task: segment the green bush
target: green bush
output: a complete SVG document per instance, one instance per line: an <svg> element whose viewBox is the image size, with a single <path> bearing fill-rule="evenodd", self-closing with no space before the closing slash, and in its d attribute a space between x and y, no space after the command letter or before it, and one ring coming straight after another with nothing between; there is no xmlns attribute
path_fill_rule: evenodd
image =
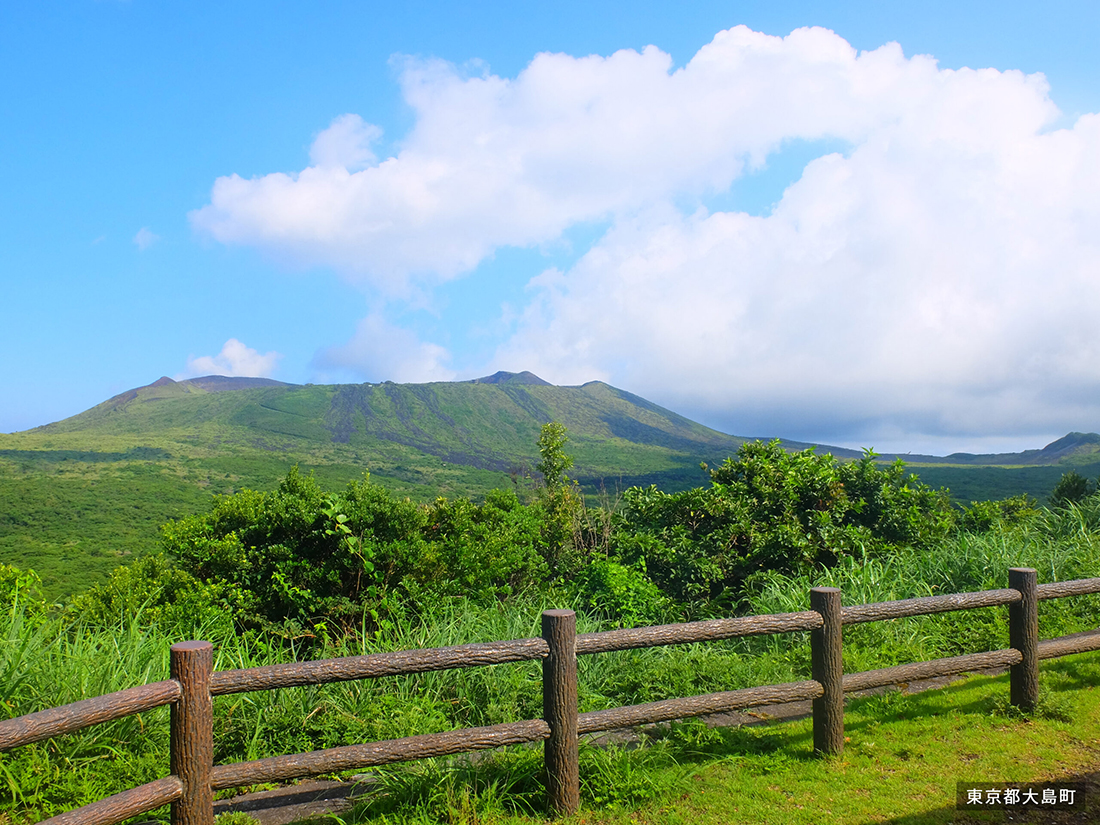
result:
<svg viewBox="0 0 1100 825"><path fill-rule="evenodd" d="M831 455L818 456L812 449L789 454L775 441L747 443L711 475L711 486L669 495L658 490L633 488L624 493L624 506L613 541L614 549L624 563L643 567L665 593L680 602L715 600L727 603L735 601L744 579L763 570L794 574L834 564L842 555L880 554L898 546L929 546L950 533L956 520L946 493L933 490L906 472L901 461L882 469L869 451L861 460L841 464Z"/></svg>
<svg viewBox="0 0 1100 825"><path fill-rule="evenodd" d="M965 508L958 521L959 528L971 532L980 533L1004 527L1009 527L1022 524L1036 518L1040 513L1036 506L1037 502L1028 494L1023 494L998 501L972 502L970 506Z"/></svg>
<svg viewBox="0 0 1100 825"><path fill-rule="evenodd" d="M491 602L543 582L547 567L540 553L541 526L536 511L521 504L513 492L493 492L480 506L465 499L440 499L427 506L396 498L368 478L350 483L342 494L325 493L311 476L303 476L294 467L273 493L246 491L218 499L211 512L166 524L163 531L163 545L188 574L232 597L245 625L275 628L293 636L324 636L332 626L346 631L362 626L383 627L395 611L443 598L463 596L478 602Z"/></svg>
<svg viewBox="0 0 1100 825"><path fill-rule="evenodd" d="M1081 503L1096 492L1096 488L1092 483L1075 471L1069 471L1063 475L1051 493L1049 499L1051 507L1060 508L1073 504Z"/></svg>
<svg viewBox="0 0 1100 825"><path fill-rule="evenodd" d="M675 612L673 603L645 574L644 567L630 567L609 559L597 559L580 571L574 581L574 593L573 602L580 608L594 615L607 619L621 627L645 626L664 622Z"/></svg>
<svg viewBox="0 0 1100 825"><path fill-rule="evenodd" d="M170 636L191 637L195 629L222 625L228 632L232 627L232 618L240 604L232 589L220 583L206 584L176 566L162 553L141 558L129 565L117 567L106 583L95 585L70 599L63 612L68 624L78 622L104 628L112 628L129 621L137 621L144 626L156 626Z"/></svg>

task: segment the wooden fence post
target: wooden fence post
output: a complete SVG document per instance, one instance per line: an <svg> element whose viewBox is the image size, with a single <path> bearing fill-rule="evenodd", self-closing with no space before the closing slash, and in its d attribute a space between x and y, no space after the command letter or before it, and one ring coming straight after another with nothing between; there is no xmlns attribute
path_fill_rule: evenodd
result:
<svg viewBox="0 0 1100 825"><path fill-rule="evenodd" d="M844 735L844 706L842 648L841 592L839 588L819 587L811 590L810 596L811 608L822 616L824 626L811 632L812 678L823 686L823 695L813 700L814 750L825 755L839 755L843 753Z"/></svg>
<svg viewBox="0 0 1100 825"><path fill-rule="evenodd" d="M181 684L181 696L171 707L170 771L182 781L183 797L171 805L171 825L213 825L213 794L211 784L213 749L211 679L213 667L213 647L209 641L186 641L170 647L170 676Z"/></svg>
<svg viewBox="0 0 1100 825"><path fill-rule="evenodd" d="M1010 646L1022 654L1022 661L1010 668L1010 702L1025 712L1033 711L1038 701L1038 607L1037 570L1029 568L1010 568L1009 573L1009 587L1019 591L1022 596L1020 601L1009 605Z"/></svg>
<svg viewBox="0 0 1100 825"><path fill-rule="evenodd" d="M576 646L576 618L573 610L554 609L542 612L542 634L549 647L549 653L543 664L544 719L550 727L549 738L545 741L544 754L550 808L556 815L570 815L579 809L578 698Z"/></svg>

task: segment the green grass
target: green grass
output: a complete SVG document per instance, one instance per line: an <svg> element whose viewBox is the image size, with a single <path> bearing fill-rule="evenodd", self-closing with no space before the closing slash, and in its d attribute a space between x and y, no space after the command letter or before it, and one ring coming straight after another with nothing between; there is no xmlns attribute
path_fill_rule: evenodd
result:
<svg viewBox="0 0 1100 825"><path fill-rule="evenodd" d="M957 778L1017 779L985 746L1032 748L1036 755L1023 762L1031 779L1077 769L1098 740L1095 684L1100 680L1100 661L1095 655L1044 665L1043 684L1072 721L1022 720L1005 714L1003 681L973 693L963 686L935 694L854 703L848 719L849 752L838 766L809 758L809 725L798 723L716 734L687 724L635 751L585 750L585 810L578 822L683 821L713 807L721 813L702 822L749 821L763 803L792 816L812 799L827 799L839 821L883 821L885 814L932 812ZM216 761L227 762L541 716L541 681L537 662L215 698ZM15 716L167 677L167 647L184 638L207 638L215 643L217 669L252 667L296 658L293 651L260 634L238 634L228 616L187 617L174 627L149 626L140 615L115 627L64 626L48 616L39 622L15 603L0 628L0 672L8 689L0 697L8 714ZM1087 529L1090 514L1072 511L1041 531L972 538L921 557L903 552L882 560L861 560L804 581L771 579L755 594L756 613L802 609L807 587L822 581L842 586L846 604L998 586L1008 566L1030 564L1040 569L1040 581L1081 577L1100 568L1096 534ZM163 709L0 755L0 799L17 825L92 801L167 773L167 711ZM680 696L809 678L808 643L798 634L582 656L579 667L581 712ZM537 750L515 749L471 766L461 760L383 770L388 796L371 804L368 821L493 821L544 812ZM542 608L565 605L563 593L479 608L463 601L437 604L428 615L407 615L380 637L332 639L318 658L536 636ZM987 609L856 626L845 631L845 667L849 671L1005 646L1005 610ZM1041 633L1045 638L1097 626L1100 613L1095 596L1042 602ZM890 807L885 798L904 789L907 808ZM579 632L600 629L600 623L579 616ZM810 814L762 821L817 822ZM971 766L981 774L955 775Z"/></svg>
<svg viewBox="0 0 1100 825"><path fill-rule="evenodd" d="M22 433L0 434L0 562L38 569L49 595L59 598L103 580L121 559L157 550L159 525L165 520L206 509L211 495L248 488L270 491L294 464L315 473L324 487L336 490L365 473L397 495L428 502L437 496L483 498L491 489L511 486L510 474L534 468L540 424L554 419L569 429L568 450L576 462L571 472L588 495L652 484L671 492L707 484L700 460L717 466L745 440L709 429L630 394L598 382L579 387L442 383L414 385L393 384L272 387L215 392L180 384L143 388L127 401L111 400L70 419ZM1010 468L916 464L913 469L932 487L948 486L957 503L1002 498L1024 492L1043 499L1066 469L1060 465ZM1076 467L1088 476L1100 472L1100 463Z"/></svg>
<svg viewBox="0 0 1100 825"><path fill-rule="evenodd" d="M812 721L807 720L708 730L701 722L678 723L654 734L637 749L582 747L581 768L582 799L580 813L561 822L599 824L655 823L798 825L888 823L909 825L1011 821L998 814L975 816L955 810L956 781L1014 782L1069 781L1096 769L1100 738L1100 655L1087 654L1042 664L1041 681L1048 695L1043 711L1027 719L1005 712L1009 677L973 677L943 689L909 695L894 692L847 702L844 755L823 760L812 753ZM541 756L538 749L516 748L473 763L464 757L378 771L380 787L341 820L345 823L548 823L538 772ZM1091 818L1100 815L1100 800L1090 801Z"/></svg>

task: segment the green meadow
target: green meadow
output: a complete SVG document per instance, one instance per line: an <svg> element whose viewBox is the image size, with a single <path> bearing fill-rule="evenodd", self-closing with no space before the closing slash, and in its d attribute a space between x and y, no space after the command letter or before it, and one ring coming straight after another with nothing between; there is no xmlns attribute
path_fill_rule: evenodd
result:
<svg viewBox="0 0 1100 825"><path fill-rule="evenodd" d="M11 717L166 678L169 644L192 637L214 642L217 669L536 636L542 609L567 606L577 610L579 631L806 609L811 586L839 586L847 604L1004 587L1009 566L1034 566L1042 582L1091 577L1100 569L1100 495L1090 483L1049 509L1021 496L959 510L945 494L915 480L902 468L749 442L709 473L709 483L676 492L634 487L594 505L570 478L569 433L550 424L537 437L537 477L477 500L463 496L416 502L366 478L331 486L298 467L264 490L234 488L162 526L158 554L132 554L104 580L60 597L44 588L34 570L0 567L5 610L0 621L0 702ZM947 796L958 779L1039 781L1086 771L1097 744L1096 656L1044 664L1038 713L1023 719L1007 704L1005 679L980 679L933 693L851 701L846 755L836 761L813 758L806 721L713 731L696 721L642 733L638 746L584 747L580 822L818 822L824 814L838 821L959 822ZM537 662L220 697L215 702L216 762L221 763L540 716L542 696ZM0 818L23 825L167 774L167 708L0 754ZM805 634L597 654L580 661L581 711L809 678L809 647ZM546 821L540 750L517 747L474 761L458 758L394 766L375 772L376 787L344 823ZM1006 610L989 609L854 626L845 632L845 669L849 672L1008 646ZM1041 638L1094 629L1100 618L1100 596L1044 601L1039 614ZM145 462L122 459L82 463L123 481ZM54 461L56 480L65 480L68 457ZM94 518L95 487L88 487L87 518ZM153 522L164 515L151 502L144 515Z"/></svg>

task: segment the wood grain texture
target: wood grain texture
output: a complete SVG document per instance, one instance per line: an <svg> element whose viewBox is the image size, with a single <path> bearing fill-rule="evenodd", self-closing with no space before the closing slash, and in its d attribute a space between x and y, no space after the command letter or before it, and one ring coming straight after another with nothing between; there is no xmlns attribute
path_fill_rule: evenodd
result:
<svg viewBox="0 0 1100 825"><path fill-rule="evenodd" d="M1043 600L1078 595L1100 593L1100 578L1085 579L1041 584L1037 587L1038 600Z"/></svg>
<svg viewBox="0 0 1100 825"><path fill-rule="evenodd" d="M747 636L811 630L821 626L821 616L812 610L793 613L764 615L701 621L669 625L606 631L579 635L577 639L577 654L581 655L612 651L665 645L719 640Z"/></svg>
<svg viewBox="0 0 1100 825"><path fill-rule="evenodd" d="M578 731L583 734L731 711L752 707L813 699L822 694L821 684L811 680L766 686L674 699L585 713L579 716Z"/></svg>
<svg viewBox="0 0 1100 825"><path fill-rule="evenodd" d="M400 675L541 659L547 655L546 642L540 638L463 645L450 647L404 651L308 662L282 664L239 670L218 671L213 675L211 690L213 695L217 695L310 685L394 675Z"/></svg>
<svg viewBox="0 0 1100 825"><path fill-rule="evenodd" d="M1020 652L1012 648L1003 650L958 656L908 664L876 670L847 674L843 676L843 692L849 692L937 677L994 668L1010 667L1021 660Z"/></svg>
<svg viewBox="0 0 1100 825"><path fill-rule="evenodd" d="M842 620L845 625L959 610L1004 605L1019 601L1020 595L1015 589L1005 589L917 598L846 607L842 608Z"/></svg>
<svg viewBox="0 0 1100 825"><path fill-rule="evenodd" d="M844 737L844 704L842 652L842 625L841 591L834 587L816 587L810 591L811 607L822 616L822 627L811 631L811 666L813 679L822 686L822 694L813 700L813 717L814 751L827 755L839 755L843 753Z"/></svg>
<svg viewBox="0 0 1100 825"><path fill-rule="evenodd" d="M160 682L132 688L7 720L0 722L0 750L11 748L43 740L53 736L69 733L91 725L109 721L156 708L176 701L180 694L180 685L171 679Z"/></svg>
<svg viewBox="0 0 1100 825"><path fill-rule="evenodd" d="M543 740L549 736L549 727L544 720L529 720L519 722L383 741L213 767L212 786L216 791L261 782L276 782L329 772L371 767L393 763L455 754Z"/></svg>
<svg viewBox="0 0 1100 825"><path fill-rule="evenodd" d="M544 743L544 755L547 780L547 793L550 809L555 815L569 815L579 810L579 756L576 616L573 610L547 610L542 613L542 632L550 653L543 661L543 714L551 732Z"/></svg>
<svg viewBox="0 0 1100 825"><path fill-rule="evenodd" d="M40 822L39 825L111 825L142 814L177 800L182 793L182 785L178 777L170 776L114 795L74 810L66 812Z"/></svg>
<svg viewBox="0 0 1100 825"><path fill-rule="evenodd" d="M1049 659L1089 651L1100 650L1100 629L1087 634L1077 634L1038 642L1037 654L1039 659Z"/></svg>
<svg viewBox="0 0 1100 825"><path fill-rule="evenodd" d="M171 825L213 825L213 798L211 786L211 775L213 755L213 719L210 681L213 668L213 645L205 641L187 641L170 647L170 673L181 686L181 696L171 709L170 770L181 781L182 793L172 804Z"/></svg>
<svg viewBox="0 0 1100 825"><path fill-rule="evenodd" d="M1010 675L1010 691L1011 703L1025 711L1032 711L1037 706L1039 689L1038 676L1038 619L1037 570L1029 568L1010 568L1009 573L1009 585L1021 594L1021 599L1009 606L1009 630L1010 646L1021 653L1021 661L1011 666Z"/></svg>

